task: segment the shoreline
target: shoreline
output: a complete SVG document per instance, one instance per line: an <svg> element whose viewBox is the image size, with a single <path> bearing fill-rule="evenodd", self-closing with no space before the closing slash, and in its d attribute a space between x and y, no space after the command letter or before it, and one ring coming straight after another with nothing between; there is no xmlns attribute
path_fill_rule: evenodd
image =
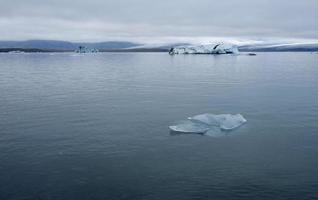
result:
<svg viewBox="0 0 318 200"><path fill-rule="evenodd" d="M76 51L74 50L64 50L48 49L28 48L0 48L0 53L71 53ZM161 48L155 49L149 49L142 48L138 49L103 49L99 50L100 53L109 52L132 53L136 52L145 53L150 52L154 53L158 52L167 53L170 51L167 49L159 49ZM297 49L281 50L265 49L245 50L241 50L239 49L240 52L308 52L317 53L318 49L311 50L309 49Z"/></svg>

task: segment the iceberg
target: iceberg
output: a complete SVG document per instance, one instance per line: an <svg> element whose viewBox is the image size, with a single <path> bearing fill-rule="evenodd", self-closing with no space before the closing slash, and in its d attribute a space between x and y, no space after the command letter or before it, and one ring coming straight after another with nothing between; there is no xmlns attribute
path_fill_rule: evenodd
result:
<svg viewBox="0 0 318 200"><path fill-rule="evenodd" d="M175 125L169 126L169 129L174 132L183 133L194 133L206 135L214 137L218 137L225 136L226 132L226 131L230 131L236 129L248 121L240 114L234 114L236 115L228 114L220 114L218 115L206 113L204 114L196 115L192 117L190 117L186 120L180 122Z"/></svg>
<svg viewBox="0 0 318 200"><path fill-rule="evenodd" d="M217 44L198 45L180 46L174 47L170 49L169 53L170 55L181 54L238 54L239 52L238 48L236 45L221 43L219 43Z"/></svg>
<svg viewBox="0 0 318 200"><path fill-rule="evenodd" d="M93 48L94 49L90 49L84 46L79 46L77 50L75 50L75 53L82 53L80 54L85 53L98 53L99 51L100 50Z"/></svg>

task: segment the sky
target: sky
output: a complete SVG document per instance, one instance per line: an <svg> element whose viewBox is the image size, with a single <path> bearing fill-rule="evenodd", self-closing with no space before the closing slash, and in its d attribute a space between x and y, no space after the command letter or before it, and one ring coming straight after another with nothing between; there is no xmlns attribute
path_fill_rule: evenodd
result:
<svg viewBox="0 0 318 200"><path fill-rule="evenodd" d="M148 0L0 0L0 40L17 40L40 39L94 42L112 40L121 40L153 43L161 41L204 41L214 39L227 39L236 41L257 40L267 40L275 38L295 40L296 41L318 41L318 0L219 0L160 0L156 1Z"/></svg>

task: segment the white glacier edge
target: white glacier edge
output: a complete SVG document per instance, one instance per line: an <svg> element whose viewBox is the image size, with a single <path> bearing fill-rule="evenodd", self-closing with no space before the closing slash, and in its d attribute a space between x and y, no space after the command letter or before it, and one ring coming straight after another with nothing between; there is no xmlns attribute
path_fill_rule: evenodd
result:
<svg viewBox="0 0 318 200"><path fill-rule="evenodd" d="M171 48L169 52L170 55L181 54L238 54L239 52L238 48L236 45L223 43L214 43L216 44L197 45L179 46Z"/></svg>

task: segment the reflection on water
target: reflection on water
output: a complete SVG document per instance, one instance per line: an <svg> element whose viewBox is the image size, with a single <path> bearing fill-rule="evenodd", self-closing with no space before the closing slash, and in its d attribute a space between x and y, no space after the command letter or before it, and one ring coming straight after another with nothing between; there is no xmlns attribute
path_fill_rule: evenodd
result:
<svg viewBox="0 0 318 200"><path fill-rule="evenodd" d="M318 199L317 189L318 185L318 132L318 81L317 54L301 53L259 53L255 56L231 56L187 55L171 56L159 53L106 53L78 56L63 53L59 54L0 54L0 199L205 199ZM173 137L169 132L168 126L176 120L204 112L217 113L242 113L249 122L224 137L201 137L197 134L190 134Z"/></svg>

